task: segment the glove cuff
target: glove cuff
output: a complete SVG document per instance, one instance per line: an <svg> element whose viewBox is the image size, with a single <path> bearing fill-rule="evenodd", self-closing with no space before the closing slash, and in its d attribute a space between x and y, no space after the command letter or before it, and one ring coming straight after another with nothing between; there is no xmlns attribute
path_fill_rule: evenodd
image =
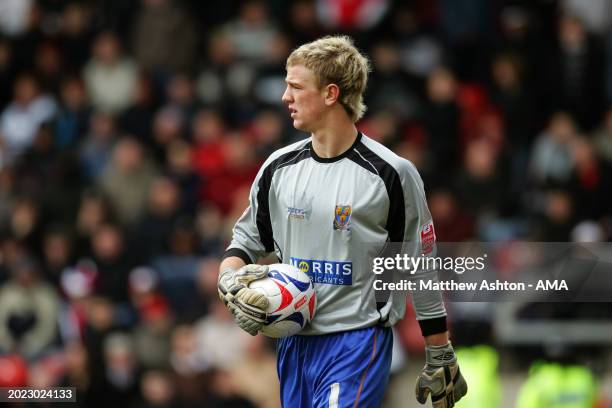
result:
<svg viewBox="0 0 612 408"><path fill-rule="evenodd" d="M455 364L457 360L454 350L450 341L445 345L430 345L426 346L426 363L431 366L445 366Z"/></svg>

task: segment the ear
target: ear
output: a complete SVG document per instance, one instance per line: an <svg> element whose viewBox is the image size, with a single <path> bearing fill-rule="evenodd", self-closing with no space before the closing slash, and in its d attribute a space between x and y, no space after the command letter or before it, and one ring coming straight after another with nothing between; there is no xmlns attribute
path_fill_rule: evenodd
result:
<svg viewBox="0 0 612 408"><path fill-rule="evenodd" d="M340 90L337 84L330 84L325 87L325 102L326 106L330 106L332 105L339 100L340 94Z"/></svg>

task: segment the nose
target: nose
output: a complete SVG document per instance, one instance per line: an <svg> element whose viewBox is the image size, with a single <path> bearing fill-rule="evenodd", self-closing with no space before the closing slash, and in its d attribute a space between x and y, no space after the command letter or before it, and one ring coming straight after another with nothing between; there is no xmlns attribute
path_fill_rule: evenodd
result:
<svg viewBox="0 0 612 408"><path fill-rule="evenodd" d="M283 103L288 104L290 103L292 99L289 86L287 86L281 98Z"/></svg>

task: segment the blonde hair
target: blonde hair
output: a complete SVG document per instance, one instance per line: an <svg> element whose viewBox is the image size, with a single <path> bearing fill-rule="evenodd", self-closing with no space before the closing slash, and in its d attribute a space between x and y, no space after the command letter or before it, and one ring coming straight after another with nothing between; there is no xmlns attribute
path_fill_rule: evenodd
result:
<svg viewBox="0 0 612 408"><path fill-rule="evenodd" d="M327 36L301 46L293 51L288 58L286 66L302 65L311 70L314 74L320 87L335 83L340 89L339 101L346 111L351 119L355 122L362 118L366 110L366 106L363 102L363 94L366 89L368 74L371 69L368 59L357 50L349 36Z"/></svg>

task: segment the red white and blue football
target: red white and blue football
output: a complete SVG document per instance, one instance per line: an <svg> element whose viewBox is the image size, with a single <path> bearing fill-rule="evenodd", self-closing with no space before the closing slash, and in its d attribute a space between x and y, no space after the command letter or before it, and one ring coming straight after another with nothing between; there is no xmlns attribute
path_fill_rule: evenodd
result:
<svg viewBox="0 0 612 408"><path fill-rule="evenodd" d="M261 331L265 336L276 338L292 336L300 332L314 317L317 302L314 287L309 276L292 265L282 264L269 265L268 277L251 282L249 287L260 291L266 295L269 301L267 312L267 319Z"/></svg>

